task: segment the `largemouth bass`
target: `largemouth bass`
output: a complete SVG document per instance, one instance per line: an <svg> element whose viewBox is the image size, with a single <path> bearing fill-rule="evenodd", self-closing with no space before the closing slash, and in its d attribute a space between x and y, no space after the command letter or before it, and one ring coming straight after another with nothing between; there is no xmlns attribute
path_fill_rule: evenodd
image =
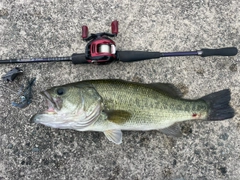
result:
<svg viewBox="0 0 240 180"><path fill-rule="evenodd" d="M55 128L66 129L73 129L79 131L95 131L104 132L105 136L111 141L117 144L122 143L122 130L128 130L145 131L157 129L170 136L181 136L181 131L176 122L192 120L207 120L211 121L228 119L234 117L234 109L229 105L230 97L230 91L227 89L208 95L196 100L183 99L179 90L171 84L157 83L147 84L137 83L120 80L89 80L51 88L41 93L47 99L48 108L45 112L32 116L32 122L39 123Z"/></svg>

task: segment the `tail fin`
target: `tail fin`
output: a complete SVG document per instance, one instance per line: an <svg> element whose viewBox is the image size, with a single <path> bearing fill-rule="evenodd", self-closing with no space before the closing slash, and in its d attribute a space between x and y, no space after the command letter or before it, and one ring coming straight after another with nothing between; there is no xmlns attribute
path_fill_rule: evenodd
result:
<svg viewBox="0 0 240 180"><path fill-rule="evenodd" d="M211 121L215 121L227 119L234 117L235 113L234 109L229 105L229 104L231 97L231 93L229 89L225 89L218 92L213 93L200 98L207 102L210 106L210 110L207 121L208 120Z"/></svg>

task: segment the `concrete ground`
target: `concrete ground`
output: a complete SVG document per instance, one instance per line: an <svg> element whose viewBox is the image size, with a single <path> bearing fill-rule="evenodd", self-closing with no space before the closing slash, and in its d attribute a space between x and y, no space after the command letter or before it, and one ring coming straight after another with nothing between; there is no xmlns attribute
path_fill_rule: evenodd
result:
<svg viewBox="0 0 240 180"><path fill-rule="evenodd" d="M34 94L33 103L25 109L19 109L11 106L11 102L16 99L16 95L0 87L0 180L65 179L162 179L180 180L197 179L201 180L224 179L237 180L240 176L240 140L239 136L240 126L239 120L240 102L239 98L240 82L239 70L240 62L240 55L232 57L172 57L132 63L114 63L105 66L85 65L74 65L69 62L55 63L13 64L4 64L0 66L0 74L4 75L9 70L17 66L24 70L24 74L5 86L17 91L20 85L24 84L27 78L36 77L36 83L33 88ZM119 35L114 39L119 50L173 51L196 50L203 48L216 48L234 46L239 48L240 36L240 3L235 0L210 1L206 0L173 1L169 0L153 1L136 0L132 1L124 0L93 1L73 0L64 1L60 0L45 1L35 0L1 0L0 5L0 59L30 57L69 56L75 52L83 53L86 43L81 40L81 25L88 25L89 31L93 33L105 31L110 32L110 21L117 19L119 23ZM89 79L101 79L116 78L147 83L154 82L160 82L173 83L182 90L186 98L194 99L227 88L231 89L232 95L231 103L236 111L235 117L226 121L214 122L186 122L181 124L184 135L182 138L170 138L158 131L142 132L123 132L123 144L116 145L108 141L101 132L82 132L54 129L41 125L30 123L29 118L40 110L43 104L43 98L39 96L39 92L53 86Z"/></svg>

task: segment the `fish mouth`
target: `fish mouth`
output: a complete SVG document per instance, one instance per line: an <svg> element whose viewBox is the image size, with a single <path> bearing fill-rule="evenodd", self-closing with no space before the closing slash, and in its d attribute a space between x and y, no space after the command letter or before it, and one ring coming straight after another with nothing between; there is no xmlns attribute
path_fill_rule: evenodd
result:
<svg viewBox="0 0 240 180"><path fill-rule="evenodd" d="M45 98L46 102L45 106L47 107L46 110L43 111L39 113L32 116L30 120L30 123L41 123L43 124L49 121L49 118L53 118L56 115L58 115L58 111L61 110L62 104L62 100L59 98L53 98L47 91L43 91L39 93Z"/></svg>
<svg viewBox="0 0 240 180"><path fill-rule="evenodd" d="M40 93L46 100L47 108L48 106L47 110L44 111L44 113L51 114L57 114L57 111L61 109L61 101L60 99L56 99L51 96L47 91L44 91Z"/></svg>

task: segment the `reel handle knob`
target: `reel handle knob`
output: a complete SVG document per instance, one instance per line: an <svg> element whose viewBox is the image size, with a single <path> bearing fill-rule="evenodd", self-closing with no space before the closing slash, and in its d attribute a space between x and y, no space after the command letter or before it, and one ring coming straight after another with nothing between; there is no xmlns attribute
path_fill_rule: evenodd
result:
<svg viewBox="0 0 240 180"><path fill-rule="evenodd" d="M113 33L116 37L118 33L118 22L119 21L115 20L111 23L111 29L112 35Z"/></svg>
<svg viewBox="0 0 240 180"><path fill-rule="evenodd" d="M85 40L88 36L88 27L86 26L82 26L82 39Z"/></svg>

